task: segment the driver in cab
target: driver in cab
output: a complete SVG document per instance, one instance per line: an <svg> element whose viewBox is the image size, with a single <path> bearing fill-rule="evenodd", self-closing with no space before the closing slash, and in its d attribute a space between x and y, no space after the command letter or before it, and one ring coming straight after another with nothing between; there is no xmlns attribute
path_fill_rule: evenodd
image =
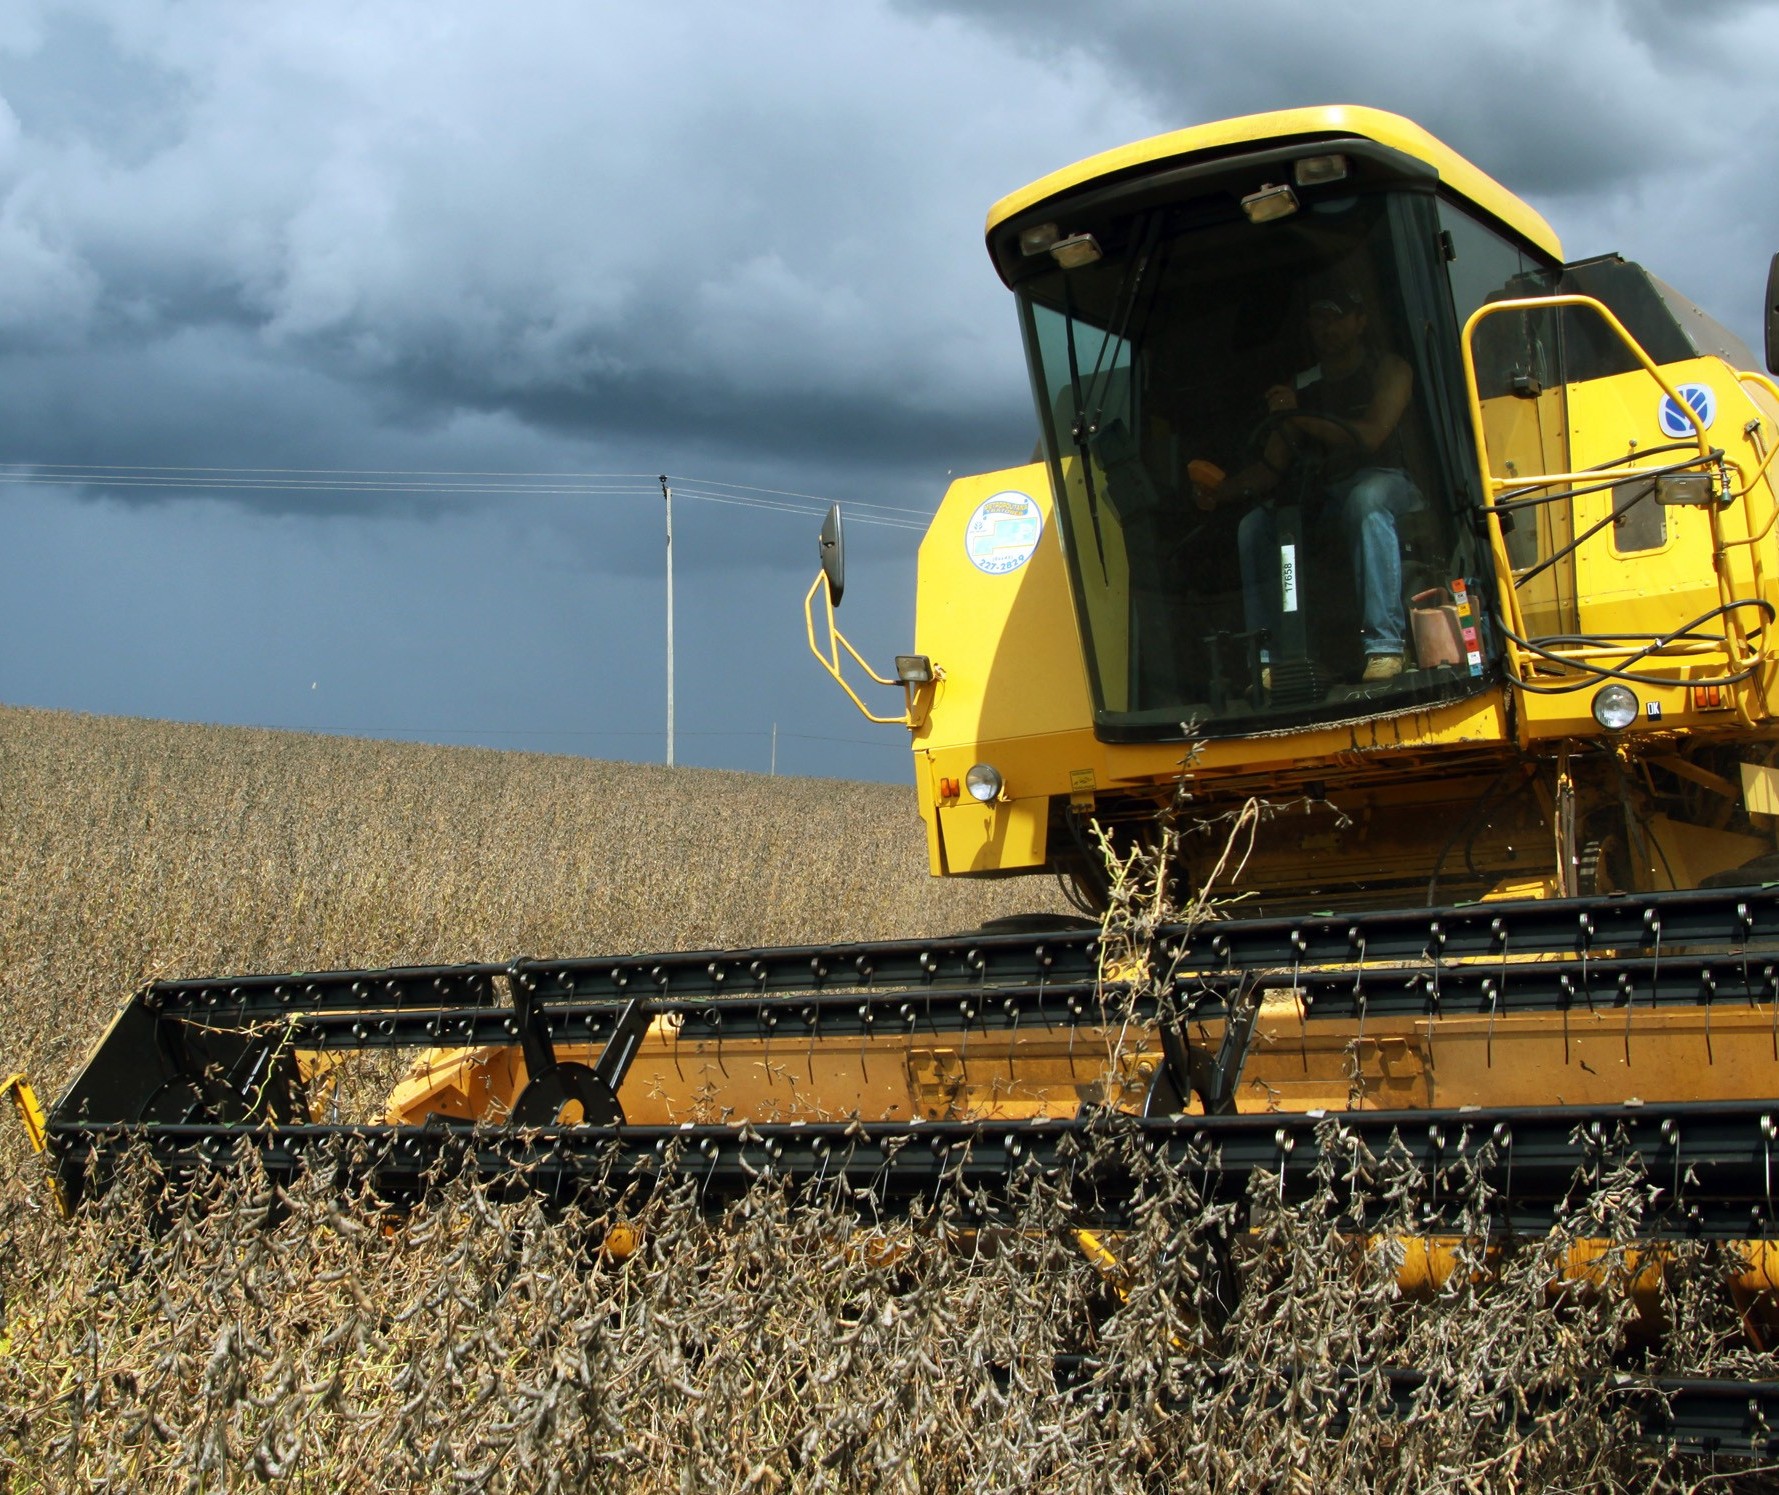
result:
<svg viewBox="0 0 1779 1495"><path fill-rule="evenodd" d="M1368 311L1362 291L1344 286L1322 292L1307 308L1307 331L1319 362L1290 383L1266 390L1267 434L1258 459L1225 481L1211 464L1193 463L1195 500L1203 510L1259 499L1278 487L1311 442L1325 453L1322 524L1332 523L1348 542L1356 594L1361 606L1362 684L1383 684L1402 672L1405 623L1397 518L1421 507L1422 498L1404 470L1400 424L1410 402L1413 372L1402 357L1375 348L1367 338ZM1280 556L1273 508L1260 503L1243 516L1237 533L1246 630L1277 635L1281 605ZM1263 644L1259 654L1264 670L1271 657Z"/></svg>

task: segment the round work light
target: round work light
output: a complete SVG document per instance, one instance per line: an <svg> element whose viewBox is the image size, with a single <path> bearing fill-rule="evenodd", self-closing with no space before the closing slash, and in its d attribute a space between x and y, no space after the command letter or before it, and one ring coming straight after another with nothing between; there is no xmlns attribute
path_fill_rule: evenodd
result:
<svg viewBox="0 0 1779 1495"><path fill-rule="evenodd" d="M1004 786L1001 774L993 766L985 764L975 764L965 774L965 788L972 798L983 803L991 803L1000 797Z"/></svg>
<svg viewBox="0 0 1779 1495"><path fill-rule="evenodd" d="M1638 718L1639 710L1638 698L1631 689L1621 683L1610 683L1596 692L1592 700L1592 715L1601 726L1611 731L1622 731Z"/></svg>

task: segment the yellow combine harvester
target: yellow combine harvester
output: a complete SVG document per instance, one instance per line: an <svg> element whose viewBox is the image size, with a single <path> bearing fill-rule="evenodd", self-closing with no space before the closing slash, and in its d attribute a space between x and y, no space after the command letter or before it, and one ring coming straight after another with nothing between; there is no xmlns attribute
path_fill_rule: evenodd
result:
<svg viewBox="0 0 1779 1495"><path fill-rule="evenodd" d="M61 1188L75 1201L133 1140L185 1170L252 1148L274 1174L341 1145L383 1190L401 1193L442 1168L624 1207L682 1185L712 1210L763 1184L919 1213L952 1199L982 1222L1033 1192L1095 1252L1137 1212L1158 1170L1189 1169L1201 1201L1242 1200L1257 1170L1284 1201L1364 1185L1368 1157L1418 1169L1424 1234L1542 1232L1611 1164L1644 1175L1639 1237L1710 1236L1742 1243L1726 1276L1745 1305L1767 1295L1779 1081L1779 899L1765 886L1779 813L1774 654L1777 388L1727 332L1647 272L1613 256L1569 263L1541 217L1415 125L1375 110L1324 107L1230 121L1154 138L1059 171L994 207L989 252L1016 297L1034 384L1044 460L954 483L921 546L916 652L897 663L912 745L933 873L982 877L1057 870L1096 911L1121 892L1108 868L1162 847L1178 922L1007 928L944 940L159 982L135 995L43 1127ZM340 1060L363 1048L421 1054L380 1117L340 1116ZM836 512L807 604L811 647L842 683L852 646L832 628L844 563ZM1404 1279L1442 1272L1437 1249L1411 1252Z"/></svg>
<svg viewBox="0 0 1779 1495"><path fill-rule="evenodd" d="M1292 807L1260 828L1234 891L1261 912L1685 888L1752 880L1772 869L1779 798L1770 638L1778 564L1770 474L1779 392L1732 335L1644 269L1611 255L1568 264L1544 219L1412 123L1370 109L1324 108L1257 116L1169 134L1078 163L1002 200L988 218L989 253L1017 299L1043 435L1043 462L955 482L921 547L915 658L903 660L921 801L935 874L986 875L1053 867L1103 898L1104 866L1091 825L1140 841L1183 783L1195 821L1234 820L1250 798ZM1185 887L1206 887L1225 837L1189 841Z"/></svg>

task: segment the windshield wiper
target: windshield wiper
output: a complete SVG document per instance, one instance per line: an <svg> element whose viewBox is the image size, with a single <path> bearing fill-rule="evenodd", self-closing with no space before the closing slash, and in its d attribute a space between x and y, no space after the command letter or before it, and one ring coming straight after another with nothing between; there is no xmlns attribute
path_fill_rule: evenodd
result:
<svg viewBox="0 0 1779 1495"><path fill-rule="evenodd" d="M1102 569L1102 582L1109 586L1109 568L1106 560L1091 453L1088 447L1089 431L1084 409L1075 332L1075 324L1068 274L1064 272L1062 283L1064 321L1073 416L1070 433L1078 453L1097 556Z"/></svg>
<svg viewBox="0 0 1779 1495"><path fill-rule="evenodd" d="M1079 454L1092 531L1104 583L1109 586L1109 567L1106 557L1090 445L1101 429L1106 397L1112 386L1112 370L1106 366L1109 352L1119 347L1129 349L1129 328L1161 227L1160 215L1151 212L1142 228L1140 248L1128 261L1113 299L1117 319L1104 328L1090 379L1098 398L1090 420L1087 413L1080 372L1069 276L1065 271L1062 282L1063 306L1070 386L1074 415L1070 433Z"/></svg>

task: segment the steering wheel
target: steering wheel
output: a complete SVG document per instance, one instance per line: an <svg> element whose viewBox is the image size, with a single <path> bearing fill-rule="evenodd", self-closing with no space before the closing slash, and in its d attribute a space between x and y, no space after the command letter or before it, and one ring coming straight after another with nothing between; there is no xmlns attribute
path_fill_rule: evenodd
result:
<svg viewBox="0 0 1779 1495"><path fill-rule="evenodd" d="M1294 473L1301 492L1307 490L1333 458L1349 449L1356 454L1364 454L1368 449L1365 439L1353 423L1339 416L1293 409L1268 412L1249 432L1245 445L1257 460L1264 461L1275 436L1282 438L1289 454L1281 478ZM1350 449L1327 445L1304 433L1295 422L1302 416L1329 423L1344 433L1351 444Z"/></svg>
<svg viewBox="0 0 1779 1495"><path fill-rule="evenodd" d="M1255 458L1263 458L1275 435L1282 436L1290 453L1290 459L1293 464L1303 455L1308 440L1295 425L1296 418L1305 412L1294 409L1286 410L1270 410L1249 431L1244 440L1243 449Z"/></svg>
<svg viewBox="0 0 1779 1495"><path fill-rule="evenodd" d="M1313 447L1328 456L1339 449L1324 444L1305 434L1295 422L1302 416L1335 426L1347 436L1355 452L1367 451L1365 439L1355 424L1339 416L1297 409L1270 411L1252 427L1245 440L1244 446L1255 458L1263 458L1274 435L1282 436L1289 450L1292 464L1303 459Z"/></svg>

